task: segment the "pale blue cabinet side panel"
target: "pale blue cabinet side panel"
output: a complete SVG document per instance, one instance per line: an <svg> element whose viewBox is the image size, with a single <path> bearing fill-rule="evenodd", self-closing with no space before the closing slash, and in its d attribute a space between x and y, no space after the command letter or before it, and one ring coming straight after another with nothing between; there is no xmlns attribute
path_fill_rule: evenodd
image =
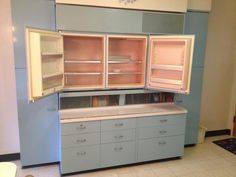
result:
<svg viewBox="0 0 236 177"><path fill-rule="evenodd" d="M14 46L15 60L15 64L16 68L26 68L27 66L26 62L25 45L25 27L29 27L42 28L46 29L55 30L55 8L54 1L50 0L12 0L12 14L13 26L15 27L14 36L16 38L16 42Z"/></svg>
<svg viewBox="0 0 236 177"><path fill-rule="evenodd" d="M208 28L208 13L202 12L189 12L186 14L185 25L185 34L195 34L195 43L193 59L193 67L203 67L204 65L204 61L206 44L206 40Z"/></svg>
<svg viewBox="0 0 236 177"><path fill-rule="evenodd" d="M186 127L185 142L186 146L188 144L196 144L197 142L198 132L200 113L201 94L202 86L202 79L203 69L201 68L193 68L192 71L191 83L191 87L190 94L188 95L184 95L176 94L175 97L175 102L180 105L186 108L188 111L186 122Z"/></svg>
<svg viewBox="0 0 236 177"><path fill-rule="evenodd" d="M59 129L58 106L58 98L57 94L50 96L44 98L33 103L28 103L27 100L26 69L16 69L17 88L18 102L19 131L20 135L20 144L21 162L22 166L25 166L41 164L55 162L59 162Z"/></svg>
<svg viewBox="0 0 236 177"><path fill-rule="evenodd" d="M25 44L25 27L30 27L41 28L51 30L55 30L55 6L54 1L48 0L12 0L12 14L13 24L15 28L14 35L16 40L14 43L14 50L16 69L17 102L18 104L19 133L20 137L20 149L22 166L27 166L55 162L59 161L59 129L58 106L58 98L57 94L47 97L33 103L29 104L27 98L27 76Z"/></svg>

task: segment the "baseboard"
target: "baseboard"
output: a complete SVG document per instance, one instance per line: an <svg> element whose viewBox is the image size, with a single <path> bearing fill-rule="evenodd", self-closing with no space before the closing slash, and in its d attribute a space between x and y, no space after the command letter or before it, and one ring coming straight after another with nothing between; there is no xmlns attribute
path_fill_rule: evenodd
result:
<svg viewBox="0 0 236 177"><path fill-rule="evenodd" d="M225 129L221 130L217 130L211 131L206 131L205 137L219 136L222 135L231 135L231 130L229 129Z"/></svg>
<svg viewBox="0 0 236 177"><path fill-rule="evenodd" d="M15 153L11 154L8 154L0 155L0 162L10 161L19 160L20 160L20 153Z"/></svg>
<svg viewBox="0 0 236 177"><path fill-rule="evenodd" d="M22 166L22 169L32 168L36 167L40 167L44 166L53 165L59 164L61 162L50 162L50 163L36 164L34 165Z"/></svg>

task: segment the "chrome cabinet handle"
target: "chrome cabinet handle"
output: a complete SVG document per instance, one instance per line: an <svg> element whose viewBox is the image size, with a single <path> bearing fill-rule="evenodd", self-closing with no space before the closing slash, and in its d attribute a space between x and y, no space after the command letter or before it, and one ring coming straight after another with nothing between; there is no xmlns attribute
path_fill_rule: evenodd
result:
<svg viewBox="0 0 236 177"><path fill-rule="evenodd" d="M123 149L123 147L115 147L114 150L117 151L122 151Z"/></svg>
<svg viewBox="0 0 236 177"><path fill-rule="evenodd" d="M115 135L114 138L117 139L121 139L125 136L121 135Z"/></svg>
<svg viewBox="0 0 236 177"><path fill-rule="evenodd" d="M115 123L115 127L121 127L125 124L122 123Z"/></svg>
<svg viewBox="0 0 236 177"><path fill-rule="evenodd" d="M167 119L164 119L160 120L161 123L163 123L167 122Z"/></svg>
<svg viewBox="0 0 236 177"><path fill-rule="evenodd" d="M164 141L159 141L158 143L159 145L163 145L167 144L166 141L162 140Z"/></svg>
<svg viewBox="0 0 236 177"><path fill-rule="evenodd" d="M82 130L87 129L85 128L87 127L82 124L80 124L77 128L76 126L76 130Z"/></svg>
<svg viewBox="0 0 236 177"><path fill-rule="evenodd" d="M166 134L168 132L164 130L162 130L158 132L161 134Z"/></svg>
<svg viewBox="0 0 236 177"><path fill-rule="evenodd" d="M76 142L78 143L82 143L86 142L86 139L77 139Z"/></svg>
<svg viewBox="0 0 236 177"><path fill-rule="evenodd" d="M85 150L84 152L79 152L75 153L78 155L76 156L82 156L86 155L86 154Z"/></svg>

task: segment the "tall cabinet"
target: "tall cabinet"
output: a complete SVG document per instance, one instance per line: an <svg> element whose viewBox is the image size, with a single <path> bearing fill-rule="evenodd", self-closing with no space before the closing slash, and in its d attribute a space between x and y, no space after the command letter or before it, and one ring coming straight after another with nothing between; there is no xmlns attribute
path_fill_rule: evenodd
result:
<svg viewBox="0 0 236 177"><path fill-rule="evenodd" d="M202 80L204 68L204 62L206 42L206 39L208 27L208 12L196 12L190 11L186 13L185 30L185 34L195 34L195 45L193 59L191 86L190 95L185 95L175 94L175 102L180 105L185 107L188 111L186 126L186 131L185 144L187 145L196 144L198 139L198 134L200 114L201 95L202 85Z"/></svg>

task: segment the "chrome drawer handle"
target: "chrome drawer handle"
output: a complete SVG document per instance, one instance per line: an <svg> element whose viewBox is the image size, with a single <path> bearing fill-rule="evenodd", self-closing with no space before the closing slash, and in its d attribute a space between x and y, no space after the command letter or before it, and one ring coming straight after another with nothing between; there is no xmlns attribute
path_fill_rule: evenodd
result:
<svg viewBox="0 0 236 177"><path fill-rule="evenodd" d="M82 124L80 124L77 128L76 126L76 130L82 130L87 129L85 128L87 127Z"/></svg>
<svg viewBox="0 0 236 177"><path fill-rule="evenodd" d="M86 139L79 139L75 141L78 143L82 143L86 142Z"/></svg>
<svg viewBox="0 0 236 177"><path fill-rule="evenodd" d="M158 143L159 145L163 145L167 144L166 141L159 141Z"/></svg>
<svg viewBox="0 0 236 177"><path fill-rule="evenodd" d="M86 154L85 150L84 152L79 152L75 153L78 155L76 156L82 156L86 155Z"/></svg>
<svg viewBox="0 0 236 177"><path fill-rule="evenodd" d="M123 147L115 147L114 150L117 151L122 151L123 149Z"/></svg>
<svg viewBox="0 0 236 177"><path fill-rule="evenodd" d="M161 123L164 123L168 121L165 119L160 120Z"/></svg>
<svg viewBox="0 0 236 177"><path fill-rule="evenodd" d="M125 124L122 123L115 123L115 127L121 127Z"/></svg>
<svg viewBox="0 0 236 177"><path fill-rule="evenodd" d="M164 130L162 130L158 132L161 134L166 134L168 132Z"/></svg>
<svg viewBox="0 0 236 177"><path fill-rule="evenodd" d="M113 137L116 139L121 139L125 136L121 135L117 135Z"/></svg>

